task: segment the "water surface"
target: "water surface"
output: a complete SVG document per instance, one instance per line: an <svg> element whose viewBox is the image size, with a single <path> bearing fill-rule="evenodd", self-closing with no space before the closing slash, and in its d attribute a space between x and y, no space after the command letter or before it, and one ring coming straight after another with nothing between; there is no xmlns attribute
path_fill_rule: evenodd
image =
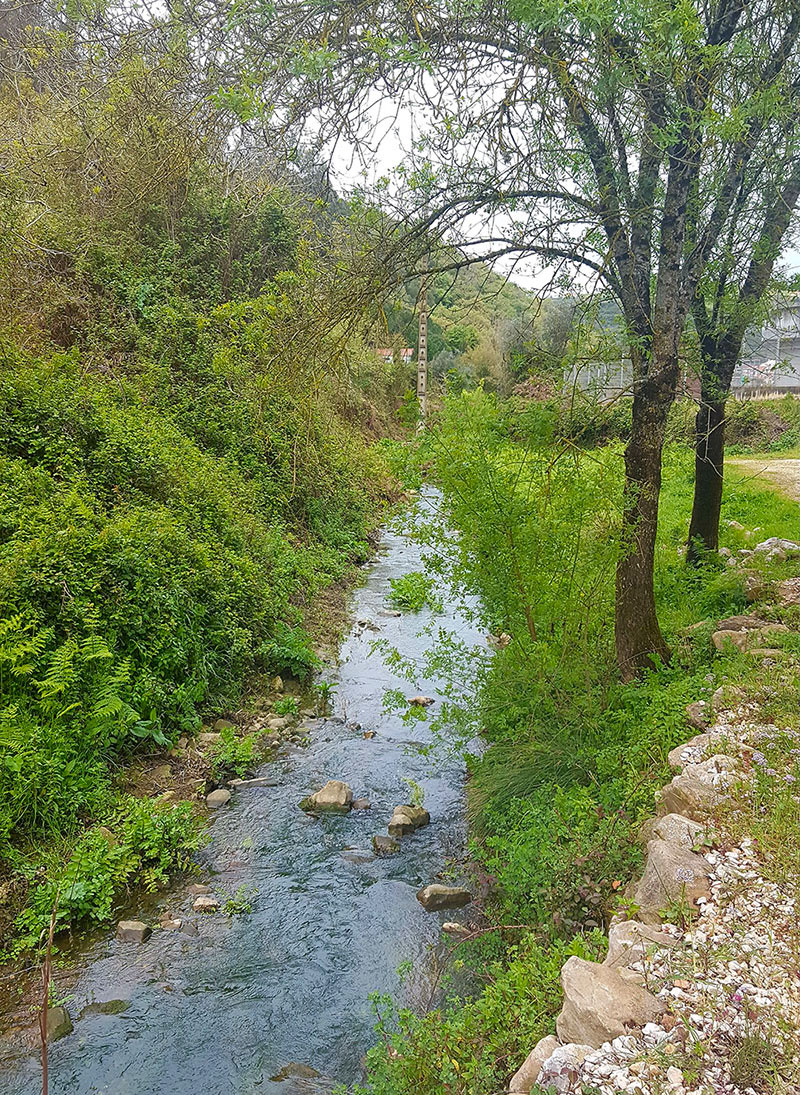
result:
<svg viewBox="0 0 800 1095"><path fill-rule="evenodd" d="M353 627L342 647L333 717L315 724L307 749L291 749L266 771L280 780L280 786L237 791L230 806L216 816L202 857L215 892L232 894L242 885L258 889L249 916L199 916L191 912L192 897L181 889L141 908L152 924L164 910L197 922L197 935L159 931L144 946L121 944L109 933L87 946L69 1008L76 1029L50 1047L50 1095L250 1095L290 1095L321 1090L319 1083L300 1078L274 1079L290 1061L309 1065L327 1078L350 1084L361 1077L363 1052L375 1041L369 993L389 992L401 1001L425 1005L431 946L439 939L441 921L460 914L428 915L414 894L462 850L464 837L463 770L457 762L437 769L407 744L430 739L425 723L405 725L397 715L382 712L386 688L437 695L435 681L418 680L413 687L394 676L371 646L380 637L409 657L420 657L428 640L420 635L427 614L386 616L389 579L422 566L418 547L401 534L387 530L365 585L354 594ZM404 775L422 784L432 824L403 841L399 855L377 859L371 853L371 834L385 831L393 806L409 799ZM370 811L313 819L297 808L299 800L331 778L344 780L373 803ZM38 1060L25 1054L0 1061L0 1090L6 1095L31 1095L42 1090ZM441 623L471 643L478 636L447 602ZM124 1009L107 1015L89 1004L126 1000ZM397 967L411 961L418 972L403 983ZM376 730L375 738L364 739L363 730Z"/></svg>

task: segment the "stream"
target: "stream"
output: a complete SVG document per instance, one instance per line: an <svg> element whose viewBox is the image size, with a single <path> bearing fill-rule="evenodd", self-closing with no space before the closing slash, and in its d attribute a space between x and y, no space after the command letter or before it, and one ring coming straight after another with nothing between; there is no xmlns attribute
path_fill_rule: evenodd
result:
<svg viewBox="0 0 800 1095"><path fill-rule="evenodd" d="M312 1095L363 1078L363 1053L376 1041L369 993L391 993L400 1005L427 1005L442 921L463 918L464 910L426 914L415 893L464 850L465 822L462 764L453 761L437 766L412 747L431 738L426 722L406 723L382 710L385 689L418 690L394 675L371 645L379 637L411 658L421 656L430 640L421 634L430 613L387 615L389 579L422 567L419 547L399 531L386 530L365 584L353 593L351 630L341 647L332 717L314 721L307 748L284 746L277 760L262 770L279 784L236 791L231 804L213 817L209 843L200 854L202 876L223 899L243 886L257 889L250 914L195 915L186 885L125 912L154 924L165 910L197 924L197 935L157 930L145 945L119 942L110 931L93 937L77 955L79 973L67 1005L75 1030L50 1046L50 1095L246 1095ZM371 850L371 835L385 831L394 806L410 798L403 776L421 783L432 824L403 839L399 854L377 859ZM342 779L373 804L370 810L312 818L300 811L298 801L330 779ZM8 1057L0 1044L0 1090L6 1095L41 1093L40 1063L29 1051ZM446 598L437 622L471 644L480 638ZM436 698L436 681L418 680L419 689ZM404 962L413 964L413 974L403 979L397 971ZM435 504L433 493L427 492L422 504Z"/></svg>

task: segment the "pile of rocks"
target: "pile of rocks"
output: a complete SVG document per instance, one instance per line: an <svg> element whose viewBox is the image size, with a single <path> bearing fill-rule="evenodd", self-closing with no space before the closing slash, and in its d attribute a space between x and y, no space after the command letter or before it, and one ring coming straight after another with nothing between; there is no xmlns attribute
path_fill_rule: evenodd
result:
<svg viewBox="0 0 800 1095"><path fill-rule="evenodd" d="M659 816L648 823L643 834L648 850L645 872L627 891L639 919L612 923L607 957L602 964L571 957L562 969L564 1004L556 1023L557 1035L541 1040L510 1082L510 1093L528 1093L536 1085L563 1093L592 1091L604 1095L638 1091L639 1095L729 1095L750 1090L752 1069L769 1068L769 1059L781 1060L783 1072L800 1081L800 982L797 975L797 954L800 941L794 897L766 873L752 838L722 842L714 822L734 794L748 795L754 767L767 763L758 747L776 727L758 723L753 706L744 705L720 717L714 727L669 754L676 775L658 796ZM771 774L791 786L800 751L797 747L786 771ZM758 1062L748 1070L741 1065L744 1049Z"/></svg>

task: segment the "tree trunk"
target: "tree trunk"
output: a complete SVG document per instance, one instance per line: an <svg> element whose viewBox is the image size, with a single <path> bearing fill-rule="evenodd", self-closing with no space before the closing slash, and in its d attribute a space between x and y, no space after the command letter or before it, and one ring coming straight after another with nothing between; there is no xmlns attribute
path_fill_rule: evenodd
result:
<svg viewBox="0 0 800 1095"><path fill-rule="evenodd" d="M687 549L687 563L697 564L706 552L716 552L718 548L720 516L723 489L725 398L708 398L703 392L695 423L695 486Z"/></svg>
<svg viewBox="0 0 800 1095"><path fill-rule="evenodd" d="M663 444L667 418L676 387L672 380L672 373L678 374L676 365L668 369L669 375L659 385L647 380L634 392L632 433L625 452L625 469L626 475L622 530L622 553L617 566L615 613L615 634L617 658L623 679L629 680L639 672L669 658L669 650L663 638L657 619L654 590L654 567Z"/></svg>

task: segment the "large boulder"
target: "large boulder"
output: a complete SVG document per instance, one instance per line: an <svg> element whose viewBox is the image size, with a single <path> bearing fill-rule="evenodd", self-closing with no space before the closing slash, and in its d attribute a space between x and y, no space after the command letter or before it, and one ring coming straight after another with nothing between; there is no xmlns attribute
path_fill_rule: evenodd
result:
<svg viewBox="0 0 800 1095"><path fill-rule="evenodd" d="M689 765L668 784L655 793L659 816L673 813L681 814L696 821L702 821L710 815L718 805L727 800L735 778L736 760L725 755L716 755L701 763Z"/></svg>
<svg viewBox="0 0 800 1095"><path fill-rule="evenodd" d="M390 836L397 838L408 834L420 827L430 824L430 816L428 811L420 807L408 804L395 807L388 826Z"/></svg>
<svg viewBox="0 0 800 1095"><path fill-rule="evenodd" d="M638 906L638 916L645 924L656 925L661 923L661 913L672 902L684 902L692 909L697 909L698 898L710 898L710 867L704 858L681 845L656 838L649 842L647 848L647 860L642 877L634 886L632 893L633 902Z"/></svg>
<svg viewBox="0 0 800 1095"><path fill-rule="evenodd" d="M467 906L472 900L472 894L466 888L446 886L439 884L429 884L418 891L416 896L425 909L432 912L448 908Z"/></svg>
<svg viewBox="0 0 800 1095"><path fill-rule="evenodd" d="M554 1090L559 1093L563 1093L573 1090L578 1079L583 1062L593 1051L595 1047L585 1044L571 1043L564 1045L558 1046L547 1060L543 1064L537 1084L543 1090Z"/></svg>
<svg viewBox="0 0 800 1095"><path fill-rule="evenodd" d="M638 963L658 949L673 947L676 941L668 934L645 924L630 920L611 924L608 935L608 952L603 964L613 968L627 968L633 963Z"/></svg>
<svg viewBox="0 0 800 1095"><path fill-rule="evenodd" d="M573 956L568 959L561 971L561 980L564 993L564 1004L556 1024L558 1036L562 1043L577 1043L598 1048L604 1043L624 1034L632 1027L640 1027L659 1018L665 1009L663 1004L639 984L634 976L624 976L618 969L592 962Z"/></svg>
<svg viewBox="0 0 800 1095"><path fill-rule="evenodd" d="M338 780L329 780L320 790L309 796L300 803L301 808L305 810L330 812L347 813L351 809L353 800L353 792L347 784Z"/></svg>
<svg viewBox="0 0 800 1095"><path fill-rule="evenodd" d="M667 814L654 820L652 832L653 837L693 850L702 844L707 830L705 825L678 814Z"/></svg>
<svg viewBox="0 0 800 1095"><path fill-rule="evenodd" d="M558 1039L552 1035L548 1035L539 1041L524 1062L511 1079L508 1088L510 1095L529 1095L532 1087L537 1084L542 1067L559 1047Z"/></svg>

